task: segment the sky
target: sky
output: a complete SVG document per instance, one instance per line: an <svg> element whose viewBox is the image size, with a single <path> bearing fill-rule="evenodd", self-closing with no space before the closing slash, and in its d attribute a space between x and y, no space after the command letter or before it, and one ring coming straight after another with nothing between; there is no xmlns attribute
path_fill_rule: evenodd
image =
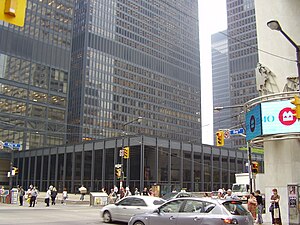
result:
<svg viewBox="0 0 300 225"><path fill-rule="evenodd" d="M212 89L211 66L211 35L220 31L227 29L226 2L226 0L198 0L199 10L199 20L200 42L200 49L201 83L201 89L202 125L202 138L204 144L214 145L213 140L213 116Z"/></svg>

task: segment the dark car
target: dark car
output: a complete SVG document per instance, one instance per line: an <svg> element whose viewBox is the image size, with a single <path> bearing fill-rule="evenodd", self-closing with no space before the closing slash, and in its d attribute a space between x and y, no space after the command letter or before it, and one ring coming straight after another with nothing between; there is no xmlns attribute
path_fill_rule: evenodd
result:
<svg viewBox="0 0 300 225"><path fill-rule="evenodd" d="M165 203L159 207L151 213L141 214L132 216L128 224L131 225L171 225L176 224L193 225L197 224L214 225L237 224L242 225L254 225L254 220L252 216L249 211L244 208L241 201L233 200L225 200L206 198L197 198L191 197L189 198L181 198L173 199Z"/></svg>

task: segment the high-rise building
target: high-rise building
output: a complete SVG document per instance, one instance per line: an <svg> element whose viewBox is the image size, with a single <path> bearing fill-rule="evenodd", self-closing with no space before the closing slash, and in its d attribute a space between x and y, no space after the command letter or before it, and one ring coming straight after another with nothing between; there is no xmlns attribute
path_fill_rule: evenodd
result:
<svg viewBox="0 0 300 225"><path fill-rule="evenodd" d="M225 107L230 106L230 95L229 70L228 51L228 47L227 30L213 34L211 37L212 63L212 76L213 98L213 107ZM228 108L223 110L215 110L213 115L214 117L213 122L214 120L214 133L216 133L219 129L223 130L224 129L230 129L232 125L232 118L228 112ZM231 139L226 139L224 146L231 147Z"/></svg>
<svg viewBox="0 0 300 225"><path fill-rule="evenodd" d="M26 149L45 146L64 144L66 135L67 109L67 100L71 46L71 42L73 10L73 0L67 0L60 1L38 0L28 0L24 27L20 27L0 21L0 140L22 144L22 149Z"/></svg>
<svg viewBox="0 0 300 225"><path fill-rule="evenodd" d="M227 12L228 34L229 71L230 77L230 92L231 106L236 106L241 105L250 100L258 96L258 92L256 88L256 75L255 71L258 61L257 38L254 0L227 0ZM241 107L231 108L231 116L237 118L232 122L232 127L241 128L244 126L244 114ZM246 142L244 137L235 137L233 146L238 147L245 146Z"/></svg>
<svg viewBox="0 0 300 225"><path fill-rule="evenodd" d="M77 0L75 4L72 49L68 123L68 143L73 143L95 139L119 136L123 133L134 134L143 134L183 141L201 142L200 97L200 65L198 19L198 9L197 0L92 0ZM143 117L142 123L131 123L126 126L123 125L138 118Z"/></svg>

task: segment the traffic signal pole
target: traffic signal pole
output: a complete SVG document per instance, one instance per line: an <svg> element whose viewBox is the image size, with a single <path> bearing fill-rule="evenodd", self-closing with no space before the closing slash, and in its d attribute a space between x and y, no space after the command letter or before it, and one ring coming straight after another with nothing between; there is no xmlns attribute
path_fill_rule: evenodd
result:
<svg viewBox="0 0 300 225"><path fill-rule="evenodd" d="M247 142L248 159L248 165L249 181L250 193L254 192L253 191L252 180L253 180L252 177L252 158L251 153L252 155L251 148L249 142Z"/></svg>

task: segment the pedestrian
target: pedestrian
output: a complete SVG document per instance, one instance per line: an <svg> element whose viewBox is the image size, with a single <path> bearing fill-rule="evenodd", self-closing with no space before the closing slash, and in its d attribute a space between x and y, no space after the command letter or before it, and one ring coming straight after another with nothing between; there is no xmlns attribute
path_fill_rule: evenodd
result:
<svg viewBox="0 0 300 225"><path fill-rule="evenodd" d="M134 195L140 195L140 193L138 189L139 188L135 188Z"/></svg>
<svg viewBox="0 0 300 225"><path fill-rule="evenodd" d="M87 192L87 190L82 184L81 187L78 189L81 195L80 198L81 202L82 201L84 200L84 197Z"/></svg>
<svg viewBox="0 0 300 225"><path fill-rule="evenodd" d="M248 202L247 203L248 209L252 215L252 216L254 219L255 221L256 219L256 214L257 202L256 197L255 197L253 192L251 192L249 196Z"/></svg>
<svg viewBox="0 0 300 225"><path fill-rule="evenodd" d="M50 186L47 191L46 194L45 199L46 207L50 207L49 206L51 195L51 191L52 187Z"/></svg>
<svg viewBox="0 0 300 225"><path fill-rule="evenodd" d="M38 193L35 187L33 187L31 191L30 203L29 207L35 207L37 197Z"/></svg>
<svg viewBox="0 0 300 225"><path fill-rule="evenodd" d="M257 224L262 225L263 223L262 213L263 211L263 198L262 198L260 190L256 190L255 192L255 196L257 201Z"/></svg>
<svg viewBox="0 0 300 225"><path fill-rule="evenodd" d="M57 194L57 190L54 186L53 189L51 191L51 204L54 205L55 205L56 201Z"/></svg>
<svg viewBox="0 0 300 225"><path fill-rule="evenodd" d="M271 212L272 222L273 225L282 225L280 210L279 204L280 198L279 194L278 196L278 191L275 187L272 191L272 194L270 202L271 204L269 210Z"/></svg>
<svg viewBox="0 0 300 225"><path fill-rule="evenodd" d="M120 198L121 200L124 196L125 198L125 191L123 187L121 187L120 190Z"/></svg>
<svg viewBox="0 0 300 225"><path fill-rule="evenodd" d="M147 187L144 187L142 194L144 196L149 196L149 193Z"/></svg>
<svg viewBox="0 0 300 225"><path fill-rule="evenodd" d="M68 197L67 189L65 188L64 187L62 195L62 199L61 203L65 205L66 205L66 201Z"/></svg>
<svg viewBox="0 0 300 225"><path fill-rule="evenodd" d="M219 199L223 199L224 195L223 197L223 190L222 189L218 189L217 199L218 198Z"/></svg>
<svg viewBox="0 0 300 225"><path fill-rule="evenodd" d="M233 199L238 200L239 198L234 194L233 194L231 189L229 189L228 188L227 193L224 197L226 199Z"/></svg>
<svg viewBox="0 0 300 225"><path fill-rule="evenodd" d="M133 195L132 194L128 186L127 188L126 186L125 191L124 197L129 196Z"/></svg>
<svg viewBox="0 0 300 225"><path fill-rule="evenodd" d="M108 203L111 204L115 203L116 199L117 199L117 195L113 188L112 188L109 195L108 196Z"/></svg>
<svg viewBox="0 0 300 225"><path fill-rule="evenodd" d="M151 196L154 196L154 193L152 188L150 188L148 193L150 197Z"/></svg>
<svg viewBox="0 0 300 225"><path fill-rule="evenodd" d="M25 192L22 186L20 186L18 190L19 194L19 202L20 206L23 206L23 201L25 193Z"/></svg>

